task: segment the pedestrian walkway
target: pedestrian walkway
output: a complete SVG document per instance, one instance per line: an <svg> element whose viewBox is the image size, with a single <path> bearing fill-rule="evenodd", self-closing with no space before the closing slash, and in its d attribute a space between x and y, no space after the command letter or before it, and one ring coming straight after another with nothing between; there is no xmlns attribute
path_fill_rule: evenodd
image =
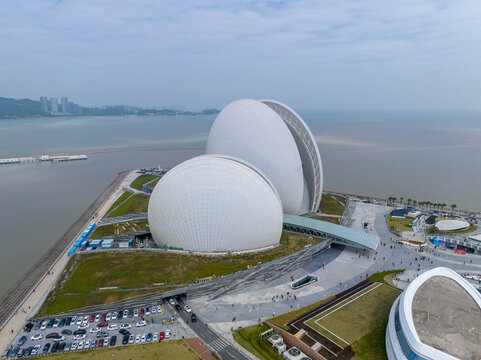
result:
<svg viewBox="0 0 481 360"><path fill-rule="evenodd" d="M184 339L184 340L191 349L199 356L203 359L206 360L216 360L214 356L213 357L212 352L204 343L200 338L190 338L188 339Z"/></svg>

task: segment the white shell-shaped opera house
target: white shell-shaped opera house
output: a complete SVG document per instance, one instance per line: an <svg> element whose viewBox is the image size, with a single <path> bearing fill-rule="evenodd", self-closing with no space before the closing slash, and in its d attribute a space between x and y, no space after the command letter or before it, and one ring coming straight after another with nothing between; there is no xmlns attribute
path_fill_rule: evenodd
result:
<svg viewBox="0 0 481 360"><path fill-rule="evenodd" d="M322 194L322 162L315 139L304 121L289 107L273 100L260 100L240 99L226 106L217 116L212 126L208 137L206 155L191 159L175 167L160 179L151 196L148 211L148 221L153 238L159 246L201 253L219 253L252 251L278 245L282 231L284 213L294 215L318 212Z"/></svg>
<svg viewBox="0 0 481 360"><path fill-rule="evenodd" d="M149 203L148 218L152 235L158 245L201 253L218 253L250 251L278 245L282 230L283 215L281 202L276 189L270 180L257 168L243 160L223 155L204 155L185 161L168 172L155 187Z"/></svg>
<svg viewBox="0 0 481 360"><path fill-rule="evenodd" d="M242 99L233 102L226 106L217 117L211 128L208 139L206 153L211 154L224 154L241 158L253 164L263 171L272 180L280 195L285 213L295 215L318 211L322 193L322 162L315 139L307 126L300 116L284 104L271 100L260 100Z"/></svg>

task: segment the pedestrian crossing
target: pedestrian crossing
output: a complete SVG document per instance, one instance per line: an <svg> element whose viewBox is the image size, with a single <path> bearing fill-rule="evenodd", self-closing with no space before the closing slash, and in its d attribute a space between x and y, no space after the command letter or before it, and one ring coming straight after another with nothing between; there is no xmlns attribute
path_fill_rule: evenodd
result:
<svg viewBox="0 0 481 360"><path fill-rule="evenodd" d="M211 348L218 352L225 348L225 347L229 346L229 343L225 340L222 338L219 337L217 338L208 344Z"/></svg>

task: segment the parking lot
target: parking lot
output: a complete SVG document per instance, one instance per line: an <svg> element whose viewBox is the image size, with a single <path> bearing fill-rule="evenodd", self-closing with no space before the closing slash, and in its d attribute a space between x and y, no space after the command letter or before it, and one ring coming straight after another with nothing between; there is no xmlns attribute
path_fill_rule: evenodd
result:
<svg viewBox="0 0 481 360"><path fill-rule="evenodd" d="M179 319L179 314L175 307L183 313L184 320L190 318L192 311L186 311L181 299L182 307L171 299L172 305L167 302L156 303L140 308L130 308L119 311L112 311L104 313L94 313L86 315L74 315L66 317L51 317L38 319L27 324L21 332L15 338L10 347L9 358L26 357L36 355L45 355L55 353L78 351L107 347L132 345L144 343L186 338L195 336L191 329L185 325L184 321Z"/></svg>

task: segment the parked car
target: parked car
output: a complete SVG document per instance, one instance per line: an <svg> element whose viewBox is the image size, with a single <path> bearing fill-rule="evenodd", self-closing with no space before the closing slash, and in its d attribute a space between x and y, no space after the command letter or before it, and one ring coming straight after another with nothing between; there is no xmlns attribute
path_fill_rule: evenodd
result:
<svg viewBox="0 0 481 360"><path fill-rule="evenodd" d="M170 305L174 306L175 304L175 302L173 298L169 298L168 301Z"/></svg>
<svg viewBox="0 0 481 360"><path fill-rule="evenodd" d="M111 324L108 326L108 330L117 330L119 328L118 324Z"/></svg>
<svg viewBox="0 0 481 360"><path fill-rule="evenodd" d="M70 326L72 321L72 317L67 317L65 322L65 326Z"/></svg>
<svg viewBox="0 0 481 360"><path fill-rule="evenodd" d="M162 307L159 303L159 305L157 305L157 313L159 313L159 315L162 311Z"/></svg>
<svg viewBox="0 0 481 360"><path fill-rule="evenodd" d="M144 320L137 322L136 325L138 327L142 327L147 325L147 322Z"/></svg>
<svg viewBox="0 0 481 360"><path fill-rule="evenodd" d="M36 331L40 329L42 322L41 320L37 320L35 324L34 329Z"/></svg>
<svg viewBox="0 0 481 360"><path fill-rule="evenodd" d="M182 308L178 303L177 305L176 303L175 308L178 312L182 312Z"/></svg>
<svg viewBox="0 0 481 360"><path fill-rule="evenodd" d="M171 335L171 332L168 328L165 332L165 339L169 339Z"/></svg>
<svg viewBox="0 0 481 360"><path fill-rule="evenodd" d="M150 315L150 308L148 307L146 307L145 311L145 315L148 316Z"/></svg>
<svg viewBox="0 0 481 360"><path fill-rule="evenodd" d="M63 342L59 344L59 346L58 350L60 351L64 351L65 347L66 347L66 343L64 342Z"/></svg>
<svg viewBox="0 0 481 360"><path fill-rule="evenodd" d="M139 316L142 317L144 316L145 312L145 311L142 307L139 312Z"/></svg>
<svg viewBox="0 0 481 360"><path fill-rule="evenodd" d="M115 335L111 337L110 342L110 346L115 346L117 341L117 335L116 337Z"/></svg>
<svg viewBox="0 0 481 360"><path fill-rule="evenodd" d="M99 322L100 320L100 314L96 314L95 318L95 322Z"/></svg>
<svg viewBox="0 0 481 360"><path fill-rule="evenodd" d="M151 313L154 314L156 313L156 306L155 305L151 307Z"/></svg>
<svg viewBox="0 0 481 360"><path fill-rule="evenodd" d="M140 343L141 336L139 335L138 334L135 338L135 343Z"/></svg>
<svg viewBox="0 0 481 360"><path fill-rule="evenodd" d="M90 329L90 333L95 333L101 330L99 327L95 327Z"/></svg>
<svg viewBox="0 0 481 360"><path fill-rule="evenodd" d="M56 333L50 333L45 337L46 339L53 338L57 336L59 336L59 334L55 332Z"/></svg>
<svg viewBox="0 0 481 360"><path fill-rule="evenodd" d="M47 326L47 328L52 328L55 321L56 320L52 318L52 319L49 320Z"/></svg>
<svg viewBox="0 0 481 360"><path fill-rule="evenodd" d="M60 335L53 338L54 343L55 342L60 342L65 340L65 336L62 336Z"/></svg>
<svg viewBox="0 0 481 360"><path fill-rule="evenodd" d="M86 334L86 330L84 329L77 329L79 330L75 330L73 333L73 335Z"/></svg>
<svg viewBox="0 0 481 360"><path fill-rule="evenodd" d="M91 344L91 342L88 338L85 342L84 346L85 348L89 348Z"/></svg>
<svg viewBox="0 0 481 360"><path fill-rule="evenodd" d="M95 321L95 314L91 314L89 318L89 322L91 322L91 323Z"/></svg>
<svg viewBox="0 0 481 360"><path fill-rule="evenodd" d="M86 338L86 335L84 334L78 334L74 336L74 340L81 340Z"/></svg>
<svg viewBox="0 0 481 360"><path fill-rule="evenodd" d="M72 335L72 331L68 329L63 329L61 333L65 335Z"/></svg>
<svg viewBox="0 0 481 360"><path fill-rule="evenodd" d="M2 352L1 359L6 359L9 355L11 351L11 349L9 348L7 348Z"/></svg>
<svg viewBox="0 0 481 360"><path fill-rule="evenodd" d="M76 350L78 346L78 342L76 341L74 341L71 346L71 350L74 351Z"/></svg>
<svg viewBox="0 0 481 360"><path fill-rule="evenodd" d="M98 333L97 331L96 337L98 338L105 337L109 336L109 333L104 331L99 331Z"/></svg>
<svg viewBox="0 0 481 360"><path fill-rule="evenodd" d="M184 308L184 310L188 313L192 312L192 309L188 306L190 305L185 305Z"/></svg>
<svg viewBox="0 0 481 360"><path fill-rule="evenodd" d="M129 334L129 331L125 329L120 329L119 332L120 334L125 335Z"/></svg>
<svg viewBox="0 0 481 360"><path fill-rule="evenodd" d="M112 315L111 319L114 320L118 319L117 318L117 312L113 312Z"/></svg>
<svg viewBox="0 0 481 360"><path fill-rule="evenodd" d="M104 344L103 339L99 339L97 342L97 346L98 348L103 347L103 342Z"/></svg>
<svg viewBox="0 0 481 360"><path fill-rule="evenodd" d="M82 350L84 347L85 342L86 341L83 340L79 341L77 348L77 350Z"/></svg>
<svg viewBox="0 0 481 360"><path fill-rule="evenodd" d="M34 341L42 340L43 339L43 335L39 333L40 334L36 334L31 337L31 340Z"/></svg>
<svg viewBox="0 0 481 360"><path fill-rule="evenodd" d="M133 344L135 339L133 334L132 333L129 337L129 344Z"/></svg>
<svg viewBox="0 0 481 360"><path fill-rule="evenodd" d="M104 321L100 322L97 324L97 327L107 327L109 325L108 322Z"/></svg>
<svg viewBox="0 0 481 360"><path fill-rule="evenodd" d="M32 357L33 355L37 355L41 347L42 346L38 344L34 346L31 352Z"/></svg>
<svg viewBox="0 0 481 360"><path fill-rule="evenodd" d="M44 320L41 325L41 329L40 327L41 330L45 330L47 326L48 322L47 320Z"/></svg>
<svg viewBox="0 0 481 360"><path fill-rule="evenodd" d="M161 341L165 339L165 335L164 332L160 332L159 337L159 341Z"/></svg>
<svg viewBox="0 0 481 360"><path fill-rule="evenodd" d="M75 324L77 320L77 316L75 315L71 317L73 318L71 320L72 324Z"/></svg>
<svg viewBox="0 0 481 360"><path fill-rule="evenodd" d="M24 331L28 333L31 331L34 326L35 325L31 322L28 322L24 327Z"/></svg>
<svg viewBox="0 0 481 360"><path fill-rule="evenodd" d="M172 321L178 318L179 317L179 313L176 312L172 314L170 318L171 320Z"/></svg>
<svg viewBox="0 0 481 360"><path fill-rule="evenodd" d="M59 321L58 326L58 327L62 328L65 324L65 319L63 318Z"/></svg>
<svg viewBox="0 0 481 360"><path fill-rule="evenodd" d="M157 342L158 341L158 337L157 333L154 333L153 336L153 342Z"/></svg>
<svg viewBox="0 0 481 360"><path fill-rule="evenodd" d="M51 349L51 353L53 353L57 352L59 345L59 344L60 343L56 342L52 345Z"/></svg>
<svg viewBox="0 0 481 360"><path fill-rule="evenodd" d="M124 310L123 313L123 317L124 319L128 317L128 312L129 314L128 310Z"/></svg>
<svg viewBox="0 0 481 360"><path fill-rule="evenodd" d="M53 324L53 328L57 328L60 321L59 319L55 319Z"/></svg>
<svg viewBox="0 0 481 360"><path fill-rule="evenodd" d="M17 347L13 349L10 353L9 357L11 358L15 358L17 355L20 349L21 348Z"/></svg>
<svg viewBox="0 0 481 360"><path fill-rule="evenodd" d="M68 344L67 342L64 350L67 351L65 352L70 351L71 345L70 341Z"/></svg>
<svg viewBox="0 0 481 360"><path fill-rule="evenodd" d="M105 320L106 322L107 320L107 322L111 320L112 313L111 315L110 311L109 313L107 313Z"/></svg>
<svg viewBox="0 0 481 360"><path fill-rule="evenodd" d="M134 309L134 317L138 317L139 315L139 311L136 309Z"/></svg>
<svg viewBox="0 0 481 360"><path fill-rule="evenodd" d="M130 324L124 323L126 324L121 324L120 327L122 329L127 329L131 328L131 324Z"/></svg>
<svg viewBox="0 0 481 360"><path fill-rule="evenodd" d="M133 318L133 311L131 310L129 310L128 314L128 318Z"/></svg>
<svg viewBox="0 0 481 360"><path fill-rule="evenodd" d="M151 342L153 337L153 334L152 333L148 333L146 337L146 342Z"/></svg>
<svg viewBox="0 0 481 360"><path fill-rule="evenodd" d="M129 334L126 334L123 336L122 343L124 345L128 344L129 340L129 336L130 338Z"/></svg>
<svg viewBox="0 0 481 360"><path fill-rule="evenodd" d="M50 347L50 343L46 343L43 348L42 351L42 353L47 353Z"/></svg>
<svg viewBox="0 0 481 360"><path fill-rule="evenodd" d="M79 325L76 327L79 329L87 329L89 327L88 324L85 324L83 323Z"/></svg>

